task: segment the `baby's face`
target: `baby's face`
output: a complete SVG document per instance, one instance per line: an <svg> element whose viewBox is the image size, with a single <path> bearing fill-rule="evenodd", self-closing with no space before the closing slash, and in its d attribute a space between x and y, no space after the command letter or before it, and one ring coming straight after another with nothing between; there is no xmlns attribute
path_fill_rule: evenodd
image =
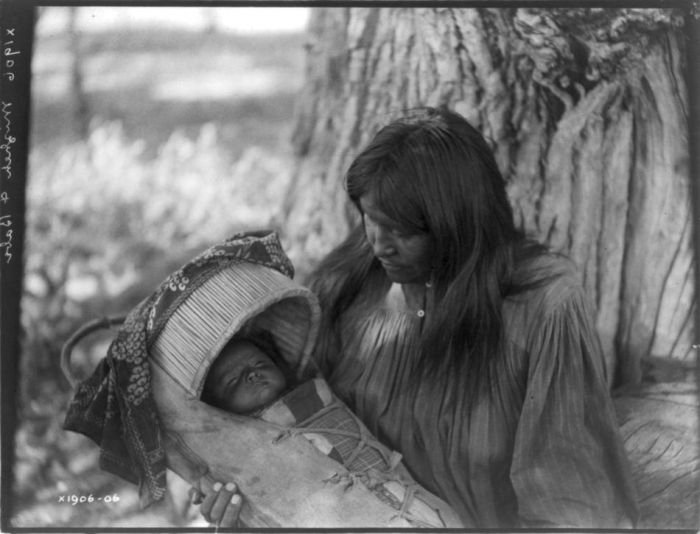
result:
<svg viewBox="0 0 700 534"><path fill-rule="evenodd" d="M228 343L214 362L206 378L205 387L211 397L220 408L239 414L247 414L263 407L276 399L283 391L286 385L285 376L269 357L253 343L243 340L235 340Z"/></svg>

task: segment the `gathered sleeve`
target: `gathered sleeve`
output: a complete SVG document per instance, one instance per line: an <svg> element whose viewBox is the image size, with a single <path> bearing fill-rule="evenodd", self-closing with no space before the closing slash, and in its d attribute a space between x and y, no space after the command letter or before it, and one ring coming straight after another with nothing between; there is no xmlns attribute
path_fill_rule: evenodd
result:
<svg viewBox="0 0 700 534"><path fill-rule="evenodd" d="M510 476L517 498L518 514L522 527L632 527L637 518L636 502L628 464L604 374L603 355L581 287L567 285L554 304L540 302L537 310L530 310L531 323L524 341L528 353L526 390L522 409L516 431Z"/></svg>

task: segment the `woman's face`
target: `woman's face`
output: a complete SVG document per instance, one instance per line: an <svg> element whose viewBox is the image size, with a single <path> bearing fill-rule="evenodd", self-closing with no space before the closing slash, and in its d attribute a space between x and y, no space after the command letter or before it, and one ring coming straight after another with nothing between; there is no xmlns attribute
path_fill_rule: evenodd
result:
<svg viewBox="0 0 700 534"><path fill-rule="evenodd" d="M373 249L374 255L381 263L387 275L392 282L404 284L409 283L423 283L429 280L432 267L433 240L428 233L406 234L399 229L396 223L377 208L371 196L367 195L360 198L360 205L363 215L363 220L366 236Z"/></svg>
<svg viewBox="0 0 700 534"><path fill-rule="evenodd" d="M227 344L212 365L205 382L205 389L208 395L216 405L225 410L240 414L248 414L262 408L279 397L287 384L283 374L270 358L253 343L243 340L233 340Z"/></svg>

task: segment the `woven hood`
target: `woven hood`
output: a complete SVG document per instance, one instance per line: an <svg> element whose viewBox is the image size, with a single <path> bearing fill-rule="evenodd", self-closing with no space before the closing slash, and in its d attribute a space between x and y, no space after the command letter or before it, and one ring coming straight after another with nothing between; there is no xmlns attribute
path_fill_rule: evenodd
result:
<svg viewBox="0 0 700 534"><path fill-rule="evenodd" d="M276 234L269 234L265 252L272 252L273 262L260 263L243 257L238 261L225 261L214 270L198 269L188 275L186 285L195 287L167 309L166 319L152 338L149 350L151 361L170 375L191 395L199 397L209 368L228 341L236 334L246 336L265 331L271 334L280 353L292 369L299 375L306 371L317 335L320 311L315 294L290 279L291 264L279 245Z"/></svg>
<svg viewBox="0 0 700 534"><path fill-rule="evenodd" d="M315 295L276 270L260 265L248 263L234 263L213 274L185 299L172 314L150 348L151 361L161 367L192 396L199 397L209 368L228 341L236 334L249 335L265 330L271 334L280 353L293 370L300 375L306 370L317 335L320 311Z"/></svg>

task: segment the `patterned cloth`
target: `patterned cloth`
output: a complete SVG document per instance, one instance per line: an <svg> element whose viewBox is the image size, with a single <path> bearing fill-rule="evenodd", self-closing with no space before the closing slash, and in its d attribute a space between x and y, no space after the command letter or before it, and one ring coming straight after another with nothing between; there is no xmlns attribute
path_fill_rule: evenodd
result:
<svg viewBox="0 0 700 534"><path fill-rule="evenodd" d="M138 485L142 507L164 497L166 464L159 421L151 390L151 373L148 359L150 347L174 311L189 295L214 274L236 263L247 262L273 268L292 279L294 273L292 264L282 249L277 235L269 230L238 234L208 249L168 277L153 294L144 300L131 311L110 346L107 354L90 377L79 385L67 412L64 429L82 433L97 443L101 448L100 467Z"/></svg>

